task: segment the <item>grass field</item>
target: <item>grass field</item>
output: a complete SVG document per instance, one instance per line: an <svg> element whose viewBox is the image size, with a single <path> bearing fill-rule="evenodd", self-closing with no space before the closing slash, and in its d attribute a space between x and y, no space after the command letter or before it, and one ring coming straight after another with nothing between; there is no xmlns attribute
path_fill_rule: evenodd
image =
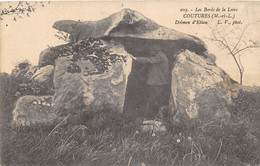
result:
<svg viewBox="0 0 260 166"><path fill-rule="evenodd" d="M200 165L204 166L213 165L225 166L246 165L257 165L260 163L259 138L259 129L257 125L259 117L259 106L254 102L255 96L242 93L234 102L233 106L230 109L232 114L231 123L225 124L216 122L208 124L199 123L195 125L190 126L186 124L174 124L170 122L166 124L168 131L167 133L142 133L140 130L140 123L138 119L134 121L128 121L122 115L109 110L104 110L96 113L92 122L83 120L80 124L75 124L69 123L58 126L52 124L44 125L37 125L25 127L11 127L10 123L4 122L1 127L1 159L2 165L23 165L27 166L32 165L91 165L99 166L106 165L132 166L141 165L151 166L158 165L174 165L179 166Z"/></svg>

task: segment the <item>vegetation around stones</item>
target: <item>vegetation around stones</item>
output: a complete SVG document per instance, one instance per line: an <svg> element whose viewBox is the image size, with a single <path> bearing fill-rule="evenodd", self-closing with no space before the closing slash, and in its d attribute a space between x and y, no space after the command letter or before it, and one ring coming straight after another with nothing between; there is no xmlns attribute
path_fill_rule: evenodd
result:
<svg viewBox="0 0 260 166"><path fill-rule="evenodd" d="M111 54L109 50L110 48L107 46L105 46L101 39L95 38L87 38L76 43L72 43L62 48L57 49L53 48L51 48L55 51L57 51L60 57L65 56L71 56L72 54L71 62L69 66L67 66L67 72L72 73L80 73L82 70L78 64L77 63L78 61L83 60L87 60L91 62L97 69L98 70L94 73L91 74L100 74L108 71L110 66L115 63L124 60L124 56L116 54Z"/></svg>
<svg viewBox="0 0 260 166"><path fill-rule="evenodd" d="M54 93L52 87L48 87L48 85L41 84L32 80L31 78L34 73L36 70L37 66L33 66L28 62L24 61L26 62L22 62L17 65L13 71L12 69L12 73L10 76L11 81L19 85L18 86L17 92L20 93L20 96L29 95L50 95ZM35 68L31 71L28 71L32 68Z"/></svg>
<svg viewBox="0 0 260 166"><path fill-rule="evenodd" d="M110 48L107 46L105 46L101 39L92 38L88 38L72 44L72 46L68 46L61 49L60 48L60 52L59 56L65 56L72 55L71 63L67 68L67 72L72 73L78 73L82 72L77 62L83 59L83 60L87 60L91 62L97 69L97 72L91 74L100 74L108 71L110 66L115 63L124 60L124 59L123 55L111 54L109 50Z"/></svg>
<svg viewBox="0 0 260 166"><path fill-rule="evenodd" d="M53 87L48 85L39 83L32 80L31 78L34 73L36 70L37 66L32 66L29 62L25 61L20 63L12 70L12 72L10 75L6 73L0 73L0 86L1 98L0 96L1 102L1 112L4 120L8 120L10 121L12 114L12 110L13 110L15 106L15 102L19 99L19 97L27 95L53 95L54 91Z"/></svg>
<svg viewBox="0 0 260 166"><path fill-rule="evenodd" d="M85 115L79 122L77 118L71 117L67 124L57 127L53 124L29 126L25 127L19 126L12 128L6 123L2 125L2 141L1 158L3 163L7 165L36 165L121 165L140 165L143 163L146 165L217 165L225 166L234 165L256 165L260 163L258 144L246 137L248 132L254 130L256 135L260 133L253 127L257 122L257 116L259 117L259 108L257 103L248 105L251 101L250 94L242 92L238 98L234 101L234 105L230 108L232 113L231 123L226 124L217 122L198 122L194 124L175 124L168 120L167 125L168 132L164 134L156 133L153 137L151 133L144 133L140 132L140 123L139 119L131 121L124 117L120 114L108 109L101 110L92 115ZM247 111L250 111L250 115L251 119L246 118ZM166 112L164 117L168 117ZM249 123L253 125L246 125ZM86 116L92 119L86 118Z"/></svg>

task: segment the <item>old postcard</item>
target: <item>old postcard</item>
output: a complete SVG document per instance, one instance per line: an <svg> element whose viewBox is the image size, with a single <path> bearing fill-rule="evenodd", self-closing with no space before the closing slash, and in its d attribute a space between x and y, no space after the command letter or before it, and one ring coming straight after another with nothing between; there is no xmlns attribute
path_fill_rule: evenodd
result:
<svg viewBox="0 0 260 166"><path fill-rule="evenodd" d="M49 165L53 166L76 165L160 166L225 165L251 166L260 164L260 9L260 2L253 2L165 1L130 1L126 2L116 1L68 1L62 2L42 1L15 1L11 2L0 2L0 67L1 149L1 165Z"/></svg>

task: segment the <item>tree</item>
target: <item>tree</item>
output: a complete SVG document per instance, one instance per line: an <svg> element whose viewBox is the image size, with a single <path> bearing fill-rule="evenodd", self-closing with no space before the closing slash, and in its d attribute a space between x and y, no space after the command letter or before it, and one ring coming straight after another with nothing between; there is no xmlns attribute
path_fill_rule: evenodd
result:
<svg viewBox="0 0 260 166"><path fill-rule="evenodd" d="M227 50L228 52L233 58L239 71L240 77L240 82L241 86L243 82L243 78L244 68L241 61L241 57L244 53L250 49L256 48L260 47L259 41L252 39L251 39L247 37L251 35L246 35L246 31L248 30L250 26L260 23L260 21L256 21L258 22L247 24L243 29L237 28L229 29L225 27L227 29L221 28L220 29L217 25L215 28L209 27L211 29L212 37L208 38L206 38L218 44L218 46Z"/></svg>
<svg viewBox="0 0 260 166"><path fill-rule="evenodd" d="M24 17L22 16L30 17L30 15L33 11L34 13L36 9L40 7L44 7L46 3L47 2L32 2L20 1L18 2L12 2L2 3L0 6L0 20L3 20L5 16L11 16L13 17L13 21L17 21L17 19L22 18ZM50 3L49 1L48 4Z"/></svg>

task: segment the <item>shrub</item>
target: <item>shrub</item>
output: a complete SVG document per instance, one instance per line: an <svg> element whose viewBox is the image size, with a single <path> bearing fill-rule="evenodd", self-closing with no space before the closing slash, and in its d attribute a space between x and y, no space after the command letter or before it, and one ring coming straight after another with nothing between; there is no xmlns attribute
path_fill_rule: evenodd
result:
<svg viewBox="0 0 260 166"><path fill-rule="evenodd" d="M77 61L84 59L84 60L88 60L97 68L97 72L94 74L100 74L108 71L110 66L115 63L119 61L125 61L125 58L121 55L114 54L110 54L109 50L110 48L104 45L104 44L101 39L95 38L88 38L75 43L71 43L71 46L67 46L59 49L57 51L55 48L51 48L57 52L59 52L59 56L67 56L72 55L71 62L71 63L67 68L67 72L72 73L80 73L81 71L80 67L77 65Z"/></svg>
<svg viewBox="0 0 260 166"><path fill-rule="evenodd" d="M29 66L32 65L27 61L23 61L25 62L22 62L18 64L18 68L21 70L25 69Z"/></svg>

